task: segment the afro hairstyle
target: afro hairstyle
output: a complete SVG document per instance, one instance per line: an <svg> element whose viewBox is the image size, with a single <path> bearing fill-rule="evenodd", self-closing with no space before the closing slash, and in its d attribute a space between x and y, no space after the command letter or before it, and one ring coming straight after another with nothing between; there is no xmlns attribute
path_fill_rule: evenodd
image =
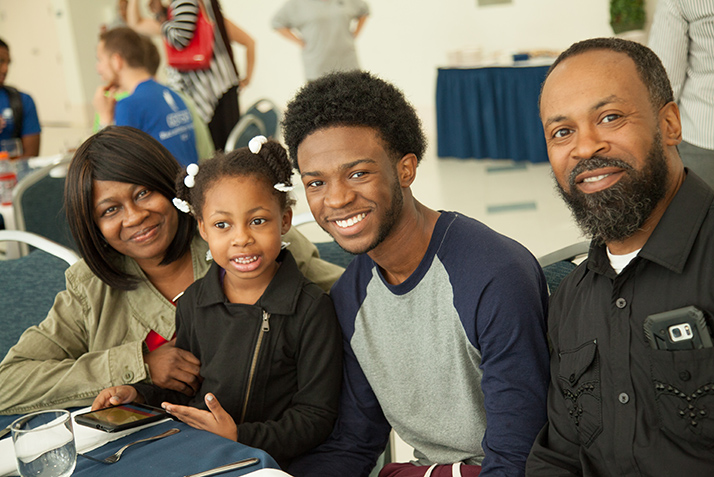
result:
<svg viewBox="0 0 714 477"><path fill-rule="evenodd" d="M426 148L426 139L422 130L421 123L414 108L407 100L402 92L393 85L367 72L353 71L328 74L303 86L292 101L288 103L283 122L283 135L294 167L299 170L297 159L297 149L305 138L316 131L332 127L368 127L376 130L383 142L388 153L396 160L410 153L414 153L420 163Z"/></svg>

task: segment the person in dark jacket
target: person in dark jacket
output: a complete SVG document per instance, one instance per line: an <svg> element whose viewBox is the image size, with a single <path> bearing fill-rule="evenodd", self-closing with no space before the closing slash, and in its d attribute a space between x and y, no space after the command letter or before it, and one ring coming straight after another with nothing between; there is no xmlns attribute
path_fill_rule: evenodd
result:
<svg viewBox="0 0 714 477"><path fill-rule="evenodd" d="M714 266L714 191L692 170L685 167L676 148L681 142L683 127L666 70L655 52L638 43L615 38L594 38L573 44L557 58L544 79L539 108L556 185L582 231L592 238L588 258L564 279L549 302L548 331L551 347L551 380L548 396L548 421L537 437L526 464L527 477L712 475L714 438L714 349L711 345L711 322L704 321L714 313L711 279Z"/></svg>
<svg viewBox="0 0 714 477"><path fill-rule="evenodd" d="M178 301L176 345L194 354L201 362L202 385L193 397L147 384L113 387L102 391L93 404L94 409L135 401L159 405L188 424L266 451L282 466L324 441L331 432L336 417L341 381L341 334L331 299L324 291L303 276L289 251L282 250L281 235L289 231L292 215L288 193L292 170L285 151L279 144L260 136L251 140L251 146L215 158L200 167L191 164L178 180L175 207L196 216L201 234L208 243L214 262L204 278L194 283Z"/></svg>

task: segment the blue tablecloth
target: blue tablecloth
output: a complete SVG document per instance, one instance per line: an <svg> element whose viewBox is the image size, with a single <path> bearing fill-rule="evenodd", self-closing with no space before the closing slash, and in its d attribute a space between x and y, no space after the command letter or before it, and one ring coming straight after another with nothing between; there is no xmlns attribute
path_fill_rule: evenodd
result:
<svg viewBox="0 0 714 477"><path fill-rule="evenodd" d="M78 456L74 477L91 476L116 477L147 475L181 476L196 473L251 457L259 457L260 463L230 472L222 473L221 477L239 476L263 468L279 468L275 461L264 451L246 446L205 431L201 431L179 422L166 422L142 430L106 444L100 448L88 453L94 457L104 458L112 454L122 446L140 439L156 435L173 427L181 429L180 433L149 443L132 446L117 463L110 465L95 462Z"/></svg>
<svg viewBox="0 0 714 477"><path fill-rule="evenodd" d="M239 476L264 468L280 469L273 458L264 451L246 446L205 431L195 429L181 422L168 421L143 429L89 452L91 456L101 459L111 455L124 445L140 439L157 435L173 427L179 428L182 432L156 441L132 446L117 463L108 465L92 461L79 456L73 477L92 477L100 475L104 477L149 476L182 476L196 473L252 457L260 458L259 463L237 470L220 474L223 477ZM2 421L7 424L19 416L2 416Z"/></svg>
<svg viewBox="0 0 714 477"><path fill-rule="evenodd" d="M548 160L543 131L538 108L538 95L549 66L489 67L469 69L456 69L440 68L438 74L436 100L438 157L508 159L519 161L544 162Z"/></svg>

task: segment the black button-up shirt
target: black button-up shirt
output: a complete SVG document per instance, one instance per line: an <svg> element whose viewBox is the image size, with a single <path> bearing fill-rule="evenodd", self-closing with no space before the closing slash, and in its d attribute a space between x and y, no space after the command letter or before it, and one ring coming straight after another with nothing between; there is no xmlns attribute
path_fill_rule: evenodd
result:
<svg viewBox="0 0 714 477"><path fill-rule="evenodd" d="M648 315L693 305L713 315L714 308L714 191L690 171L687 177L644 247L619 275L611 267L604 246L591 246L588 259L566 278L551 300L548 325L553 347L548 405L549 421L539 435L528 459L527 475L549 477L571 475L616 476L714 476L714 348L670 351L651 349L642 327Z"/></svg>

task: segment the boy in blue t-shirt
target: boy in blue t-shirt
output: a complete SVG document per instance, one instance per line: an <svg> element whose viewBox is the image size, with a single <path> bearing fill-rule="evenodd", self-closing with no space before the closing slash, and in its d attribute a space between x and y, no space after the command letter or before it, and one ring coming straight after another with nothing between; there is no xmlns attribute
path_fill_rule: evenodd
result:
<svg viewBox="0 0 714 477"><path fill-rule="evenodd" d="M147 133L163 144L182 165L198 162L195 134L192 117L186 105L179 95L167 87L156 82L145 66L147 53L144 42L139 34L128 28L121 27L102 33L97 50L97 71L107 84L98 88L93 101L102 125L112 124L135 127ZM127 92L131 94L117 102L115 98L117 92Z"/></svg>

